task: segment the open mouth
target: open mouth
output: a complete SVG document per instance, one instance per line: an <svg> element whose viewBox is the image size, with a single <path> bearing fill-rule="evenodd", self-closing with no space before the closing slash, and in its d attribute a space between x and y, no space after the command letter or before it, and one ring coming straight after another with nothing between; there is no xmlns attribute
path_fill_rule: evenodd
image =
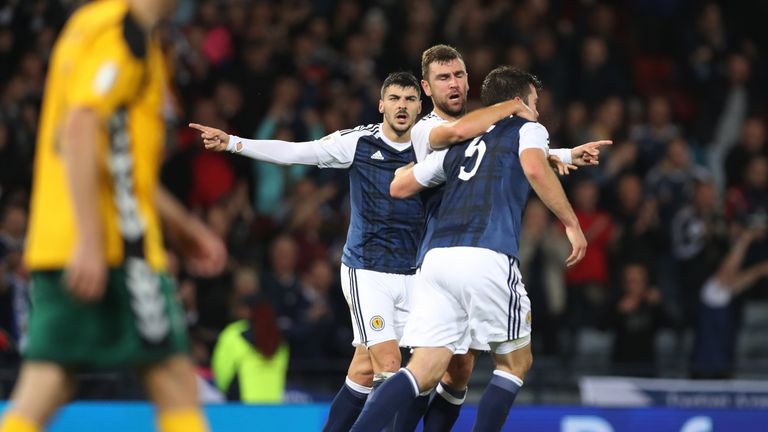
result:
<svg viewBox="0 0 768 432"><path fill-rule="evenodd" d="M456 93L448 95L448 99L451 101L456 101L460 99L460 94Z"/></svg>
<svg viewBox="0 0 768 432"><path fill-rule="evenodd" d="M396 119L404 121L408 119L408 115L405 113L399 113L396 115Z"/></svg>

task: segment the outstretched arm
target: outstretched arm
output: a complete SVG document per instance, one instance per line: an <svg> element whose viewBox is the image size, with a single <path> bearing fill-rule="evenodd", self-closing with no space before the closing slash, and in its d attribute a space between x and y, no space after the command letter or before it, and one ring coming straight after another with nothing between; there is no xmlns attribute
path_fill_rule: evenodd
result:
<svg viewBox="0 0 768 432"><path fill-rule="evenodd" d="M612 145L613 141L611 140L597 140L599 141L589 142L570 149L570 156L573 164L577 166L586 166L599 165L599 156L601 147L607 145Z"/></svg>
<svg viewBox="0 0 768 432"><path fill-rule="evenodd" d="M337 132L317 141L301 142L292 142L276 140L252 140L230 135L218 129L190 122L189 126L201 132L201 136L206 149L216 151L227 151L258 160L283 165L299 164L341 168L348 167L354 154L354 143L350 149L347 140L342 140L341 135Z"/></svg>
<svg viewBox="0 0 768 432"><path fill-rule="evenodd" d="M572 171L576 171L578 167L599 165L599 155L601 146L613 144L611 140L599 140L601 141L590 142L571 149L567 148L561 149L549 149L548 161L553 169L560 175L568 175Z"/></svg>
<svg viewBox="0 0 768 432"><path fill-rule="evenodd" d="M501 120L512 115L517 115L530 120L536 120L533 111L518 98L516 98L476 110L455 121L438 125L431 130L429 137L429 143L432 149L438 150L480 135L487 131L492 125Z"/></svg>

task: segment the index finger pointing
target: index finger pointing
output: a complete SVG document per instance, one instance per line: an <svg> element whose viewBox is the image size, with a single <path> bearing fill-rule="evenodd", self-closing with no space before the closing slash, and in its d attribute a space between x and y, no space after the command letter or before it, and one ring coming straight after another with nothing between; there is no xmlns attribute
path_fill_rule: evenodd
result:
<svg viewBox="0 0 768 432"><path fill-rule="evenodd" d="M189 127L205 133L210 132L210 128L207 127L203 125L195 123L189 123L188 125Z"/></svg>
<svg viewBox="0 0 768 432"><path fill-rule="evenodd" d="M610 145L614 142L611 140L601 140L591 143L592 144L594 148L598 148L604 145Z"/></svg>

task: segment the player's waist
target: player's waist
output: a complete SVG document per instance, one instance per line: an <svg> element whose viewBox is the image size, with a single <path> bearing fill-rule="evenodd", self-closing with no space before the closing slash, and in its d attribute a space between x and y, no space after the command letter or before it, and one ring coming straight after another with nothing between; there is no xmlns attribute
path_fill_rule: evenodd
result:
<svg viewBox="0 0 768 432"><path fill-rule="evenodd" d="M373 260L359 258L345 251L341 261L346 267L376 272L401 275L412 275L416 273L415 257L409 261L404 263L389 263Z"/></svg>
<svg viewBox="0 0 768 432"><path fill-rule="evenodd" d="M511 259L518 259L519 252L516 240L511 240L507 242L491 239L458 238L447 236L442 236L434 235L430 240L426 247L426 251L438 248L451 248L458 247L475 248L488 250L505 255Z"/></svg>

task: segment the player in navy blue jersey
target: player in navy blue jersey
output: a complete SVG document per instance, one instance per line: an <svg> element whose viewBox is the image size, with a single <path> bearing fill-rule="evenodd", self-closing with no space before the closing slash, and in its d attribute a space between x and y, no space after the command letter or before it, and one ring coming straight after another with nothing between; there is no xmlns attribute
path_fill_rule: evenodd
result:
<svg viewBox="0 0 768 432"><path fill-rule="evenodd" d="M217 129L195 124L189 125L200 131L206 148L218 151L225 150L259 160L280 164L307 164L327 168L350 168L350 187L351 219L342 258L341 273L342 287L349 306L353 325L355 353L349 367L346 381L332 403L325 430L332 431L348 430L360 411L375 382L382 381L400 368L401 358L398 344L409 308L409 297L414 278L416 252L420 241L423 221L423 205L418 197L403 201L390 198L389 185L396 169L415 160L409 132L421 109L421 95L418 81L411 73L399 72L388 75L382 86L379 110L383 115L383 122L335 132L317 141L298 143L270 140L249 140L229 135Z"/></svg>
<svg viewBox="0 0 768 432"><path fill-rule="evenodd" d="M420 109L420 91L415 76L405 73L396 73L389 76L382 86L380 110L384 115L383 123L339 131L317 141L297 143L269 140L246 140L213 128L195 124L189 125L200 131L206 148L218 151L226 150L260 160L280 164L301 163L333 168L350 168L351 221L342 259L342 286L351 311L356 350L348 371L347 379L332 404L325 430L348 430L357 417L371 388L393 374L400 365L401 359L398 344L409 308L409 294L416 266L416 251L421 240L423 225L423 207L417 198L402 202L389 196L389 184L398 168L417 160L410 142L410 130ZM474 118L441 126L433 141L448 145L478 134L495 121L515 113L534 116L529 108L519 101L508 101L480 111L480 124Z"/></svg>
<svg viewBox="0 0 768 432"><path fill-rule="evenodd" d="M400 172L405 175L410 169L420 184L407 193L445 182L443 201L437 212L434 230L422 268L418 288L413 291L412 309L401 343L416 348L409 364L380 388L369 401L352 430L364 431L377 430L421 393L435 387L445 372L453 355L467 352L470 346L488 345L493 353L497 368L481 399L475 430L500 430L532 360L530 348L530 304L518 269L517 254L522 212L531 187L563 223L574 250L565 263L570 266L582 258L586 249L586 241L573 211L557 178L547 163L548 133L541 124L511 116L496 123L483 135L443 152L434 153L414 167ZM517 98L526 101L535 112L539 82L530 74L508 67L494 69L484 80L481 97L486 105Z"/></svg>
<svg viewBox="0 0 768 432"><path fill-rule="evenodd" d="M411 137L417 160L421 162L433 151L445 151L445 146L457 143L456 134L466 139L481 135L491 125L514 113L509 109L513 101L504 101L466 114L466 102L468 90L468 73L461 54L451 46L440 44L426 49L422 55L422 89L431 99L434 107L433 111L420 119L412 128ZM445 375L437 386L434 398L427 394L418 397L409 408L398 413L396 422L397 430L413 430L423 415L425 432L449 431L457 418L467 392L467 385L471 376L476 353L490 349L484 344L470 347L470 353L454 355ZM597 164L601 145L611 144L608 139L584 144L572 149L547 149L550 162L560 174L568 174L570 169ZM443 187L435 187L424 191L426 221L422 244L417 260L417 266L422 264L436 220L436 210L440 205ZM522 109L521 114L526 115L527 111Z"/></svg>

